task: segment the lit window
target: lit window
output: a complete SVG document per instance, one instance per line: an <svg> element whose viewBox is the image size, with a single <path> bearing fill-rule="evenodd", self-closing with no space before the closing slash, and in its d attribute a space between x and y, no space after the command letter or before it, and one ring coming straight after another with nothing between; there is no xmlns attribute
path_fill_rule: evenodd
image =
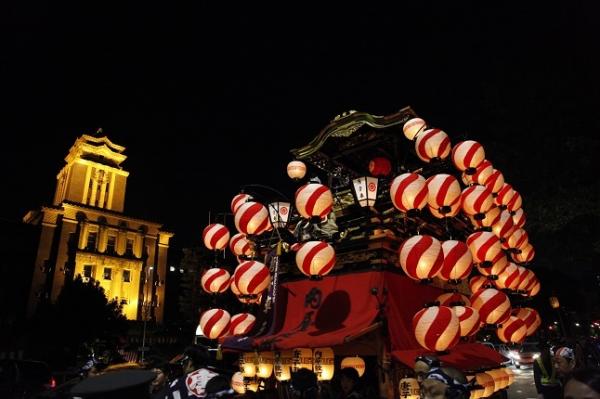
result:
<svg viewBox="0 0 600 399"><path fill-rule="evenodd" d="M133 248L134 240L131 238L127 238L126 247L126 253L129 254L133 254Z"/></svg>
<svg viewBox="0 0 600 399"><path fill-rule="evenodd" d="M130 282L131 275L130 270L123 270L123 282Z"/></svg>
<svg viewBox="0 0 600 399"><path fill-rule="evenodd" d="M106 250L107 250L108 253L113 253L115 252L116 242L116 236L112 235L109 235L108 237Z"/></svg>
<svg viewBox="0 0 600 399"><path fill-rule="evenodd" d="M104 280L111 280L112 278L112 269L110 268L106 268L105 266L103 276Z"/></svg>
<svg viewBox="0 0 600 399"><path fill-rule="evenodd" d="M84 265L83 270L83 277L88 278L88 279L92 277L93 271L93 265Z"/></svg>
<svg viewBox="0 0 600 399"><path fill-rule="evenodd" d="M88 234L87 245L87 249L90 250L94 250L96 249L97 233L98 232L89 232Z"/></svg>

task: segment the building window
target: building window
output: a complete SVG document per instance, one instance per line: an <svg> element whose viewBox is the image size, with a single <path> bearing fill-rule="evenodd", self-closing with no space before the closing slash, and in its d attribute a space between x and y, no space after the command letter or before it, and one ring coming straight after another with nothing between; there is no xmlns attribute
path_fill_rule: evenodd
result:
<svg viewBox="0 0 600 399"><path fill-rule="evenodd" d="M93 265L84 265L83 270L83 277L87 279L89 279L93 277Z"/></svg>
<svg viewBox="0 0 600 399"><path fill-rule="evenodd" d="M94 250L96 249L97 233L98 232L89 232L88 234L87 245L87 249L90 250Z"/></svg>
<svg viewBox="0 0 600 399"><path fill-rule="evenodd" d="M126 245L126 254L133 254L133 248L134 240L131 238L127 238Z"/></svg>
<svg viewBox="0 0 600 399"><path fill-rule="evenodd" d="M115 253L116 245L116 236L112 235L109 235L107 241L106 253Z"/></svg>
<svg viewBox="0 0 600 399"><path fill-rule="evenodd" d="M131 280L131 274L130 270L123 270L123 282L130 282Z"/></svg>
<svg viewBox="0 0 600 399"><path fill-rule="evenodd" d="M112 269L110 268L105 267L104 270L103 276L104 280L111 280L112 278Z"/></svg>

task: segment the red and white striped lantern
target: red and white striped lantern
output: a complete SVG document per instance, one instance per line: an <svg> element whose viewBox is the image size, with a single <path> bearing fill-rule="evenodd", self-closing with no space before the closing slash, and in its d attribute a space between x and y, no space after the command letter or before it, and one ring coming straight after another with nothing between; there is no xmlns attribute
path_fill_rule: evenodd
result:
<svg viewBox="0 0 600 399"><path fill-rule="evenodd" d="M221 224L215 223L216 224L211 224L204 228L203 233L203 240L206 247L211 250L220 250L224 249L229 241L230 235L229 230L225 226Z"/></svg>
<svg viewBox="0 0 600 399"><path fill-rule="evenodd" d="M477 265L477 269L483 276L495 278L505 270L508 266L509 262L505 254L502 252L497 255L496 259L491 261L491 266L485 267L480 266L482 265Z"/></svg>
<svg viewBox="0 0 600 399"><path fill-rule="evenodd" d="M399 261L402 268L409 277L416 280L423 280L430 279L437 275L443 264L443 251L440 243L436 238L426 235L417 235L405 240L401 245L399 251Z"/></svg>
<svg viewBox="0 0 600 399"><path fill-rule="evenodd" d="M527 243L521 250L521 252L513 255L513 257L516 262L523 263L528 263L532 261L534 259L535 255L535 251L531 243Z"/></svg>
<svg viewBox="0 0 600 399"><path fill-rule="evenodd" d="M511 305L508 296L502 292L492 288L487 288L475 292L471 297L471 304L479 313L482 322L489 324L496 324L501 323L507 319L510 315L511 309Z"/></svg>
<svg viewBox="0 0 600 399"><path fill-rule="evenodd" d="M234 275L233 277L232 275L230 282L230 288L233 293L241 303L248 304L260 304L262 299L262 293L261 293L256 296L246 296L241 294L235 283Z"/></svg>
<svg viewBox="0 0 600 399"><path fill-rule="evenodd" d="M302 273L311 277L318 277L326 275L333 269L336 261L335 251L332 246L325 242L321 241L309 241L304 243L296 253L296 257L295 257L297 266Z"/></svg>
<svg viewBox="0 0 600 399"><path fill-rule="evenodd" d="M472 294L473 294L479 291L479 290L487 288L491 286L492 284L490 280L483 276L474 276L469 279L469 287Z"/></svg>
<svg viewBox="0 0 600 399"><path fill-rule="evenodd" d="M513 219L511 214L507 210L503 210L499 215L497 220L492 226L492 231L498 238L503 239L507 239L511 235L515 228Z"/></svg>
<svg viewBox="0 0 600 399"><path fill-rule="evenodd" d="M522 208L519 208L512 212L511 212L513 219L514 224L516 228L523 228L526 222L526 215Z"/></svg>
<svg viewBox="0 0 600 399"><path fill-rule="evenodd" d="M530 279L533 277L533 273L532 273L526 268L521 266L517 266L519 273L518 281L515 290L519 290L523 288L528 284Z"/></svg>
<svg viewBox="0 0 600 399"><path fill-rule="evenodd" d="M497 335L500 340L506 343L521 343L525 339L527 332L527 328L524 321L519 318L514 316L510 316L507 320L503 322L501 327L497 331Z"/></svg>
<svg viewBox="0 0 600 399"><path fill-rule="evenodd" d="M483 184L490 189L494 194L498 193L504 184L505 183L503 174L498 170L497 169L493 169L492 173L490 175Z"/></svg>
<svg viewBox="0 0 600 399"><path fill-rule="evenodd" d="M455 306L452 308L459 320L460 328L460 337L468 337L474 335L480 328L481 323L479 313L477 310L472 307L468 306Z"/></svg>
<svg viewBox="0 0 600 399"><path fill-rule="evenodd" d="M515 290L518 288L520 275L518 268L519 267L510 261L508 265L502 272L498 274L498 278L494 282L497 288L502 289L506 289Z"/></svg>
<svg viewBox="0 0 600 399"><path fill-rule="evenodd" d="M326 216L331 212L333 205L333 197L329 188L324 185L316 183L309 183L299 188L295 194L295 203L298 213L303 217L307 219L314 217L318 217L322 218Z"/></svg>
<svg viewBox="0 0 600 399"><path fill-rule="evenodd" d="M457 306L470 306L471 304L469 298L457 292L451 292L442 294L437 297L436 301L439 302L440 306L446 306L450 307Z"/></svg>
<svg viewBox="0 0 600 399"><path fill-rule="evenodd" d="M241 295L257 295L267 288L271 280L269 269L262 263L255 261L245 261L238 265L234 272L234 279L236 288L238 289Z"/></svg>
<svg viewBox="0 0 600 399"><path fill-rule="evenodd" d="M475 168L475 172L471 176L463 172L462 177L463 182L467 185L476 184L484 185L486 181L491 175L494 169L492 164L489 160L484 160Z"/></svg>
<svg viewBox="0 0 600 399"><path fill-rule="evenodd" d="M510 250L514 252L517 252L523 248L527 245L529 240L527 232L523 229L515 229L508 237L505 242L502 243L502 247L506 249Z"/></svg>
<svg viewBox="0 0 600 399"><path fill-rule="evenodd" d="M287 173L290 178L294 180L298 180L303 178L306 174L307 168L304 162L296 160L289 162L287 166Z"/></svg>
<svg viewBox="0 0 600 399"><path fill-rule="evenodd" d="M390 187L390 195L394 206L399 210L403 212L406 212L417 209L422 209L427 203L428 194L426 180L420 175L416 173L405 173L394 178Z"/></svg>
<svg viewBox="0 0 600 399"><path fill-rule="evenodd" d="M238 231L247 235L259 235L269 229L270 225L268 210L265 206L259 203L250 201L239 206L234 216L234 222Z"/></svg>
<svg viewBox="0 0 600 399"><path fill-rule="evenodd" d="M503 253L501 244L499 238L494 235L493 233L484 231L478 231L468 236L466 242L469 247L475 263L483 264L483 266L491 266L491 263L497 259L498 255Z"/></svg>
<svg viewBox="0 0 600 399"><path fill-rule="evenodd" d="M508 203L510 203L515 195L518 194L509 183L504 183L500 190L499 190L495 199L495 203L499 206L504 207L502 208L507 208Z"/></svg>
<svg viewBox="0 0 600 399"><path fill-rule="evenodd" d="M426 127L426 123L423 119L419 118L412 118L406 122L403 126L403 132L406 137L410 140L414 140L414 139L420 132L424 131L425 127Z"/></svg>
<svg viewBox="0 0 600 399"><path fill-rule="evenodd" d="M491 191L487 187L480 185L473 185L466 188L462 191L461 198L462 210L468 215L481 217L493 207L494 201Z"/></svg>
<svg viewBox="0 0 600 399"><path fill-rule="evenodd" d="M473 226L478 229L486 227L490 227L498 221L500 217L501 211L498 207L492 207L489 211L485 213L481 219L475 219L474 217L468 216Z"/></svg>
<svg viewBox="0 0 600 399"><path fill-rule="evenodd" d="M219 268L210 268L204 273L201 278L201 285L204 291L210 293L222 293L226 291L229 287L230 283L230 274L225 269Z"/></svg>
<svg viewBox="0 0 600 399"><path fill-rule="evenodd" d="M527 329L526 336L530 336L534 334L537 329L541 324L541 319L537 311L531 308L519 308L513 310L513 316L514 316L524 321Z"/></svg>
<svg viewBox="0 0 600 399"><path fill-rule="evenodd" d="M508 210L512 212L522 207L522 197L518 191L514 190L514 194L511 199L506 206Z"/></svg>
<svg viewBox="0 0 600 399"><path fill-rule="evenodd" d="M457 202L449 207L446 207L438 209L434 208L429 205L427 207L430 213L435 217L439 219L450 218L454 217L455 216L459 213L460 209L460 201L457 201ZM443 209L443 213L441 212Z"/></svg>
<svg viewBox="0 0 600 399"><path fill-rule="evenodd" d="M533 297L534 296L538 294L541 288L541 285L538 278L534 277L532 282L528 285L527 290L527 296Z"/></svg>
<svg viewBox="0 0 600 399"><path fill-rule="evenodd" d="M243 204L251 200L252 200L252 198L249 194L241 193L233 197L232 201L231 202L231 212L235 214L238 208Z"/></svg>
<svg viewBox="0 0 600 399"><path fill-rule="evenodd" d="M526 270L523 274L518 287L518 290L526 292L530 290L530 288L534 285L537 278L535 274L532 270L528 269L526 269Z"/></svg>
<svg viewBox="0 0 600 399"><path fill-rule="evenodd" d="M446 281L451 280L456 281L464 279L468 277L473 267L473 261L471 253L465 242L453 240L447 240L441 243L444 258L443 265L438 274L441 279Z"/></svg>
<svg viewBox="0 0 600 399"><path fill-rule="evenodd" d="M413 329L417 342L423 347L431 351L443 351L456 345L460 338L460 326L459 319L451 308L443 306L433 306L421 310L414 315L413 320Z"/></svg>
<svg viewBox="0 0 600 399"><path fill-rule="evenodd" d="M231 317L230 324L230 335L248 335L253 328L255 324L256 320L255 316L249 313L239 313Z"/></svg>
<svg viewBox="0 0 600 399"><path fill-rule="evenodd" d="M226 336L229 332L230 314L226 311L222 309L210 309L203 313L200 319L200 328L205 336L210 339L217 339Z"/></svg>
<svg viewBox="0 0 600 399"><path fill-rule="evenodd" d="M471 140L467 140L458 143L453 147L451 155L453 162L457 169L463 172L467 171L470 172L474 172L476 167L480 165L485 158L485 152L483 146L478 142Z"/></svg>
<svg viewBox="0 0 600 399"><path fill-rule="evenodd" d="M432 159L439 159L443 160L449 156L451 149L451 144L448 135L440 129L429 129L418 135L415 142L415 150L419 158L425 162L431 162Z"/></svg>
<svg viewBox="0 0 600 399"><path fill-rule="evenodd" d="M245 234L241 233L237 233L231 238L229 243L229 247L232 253L237 256L251 256L253 252L253 243L247 239Z"/></svg>
<svg viewBox="0 0 600 399"><path fill-rule="evenodd" d="M446 213L444 208L449 208L453 205L460 203L461 193L460 183L457 181L455 177L447 174L437 174L426 180L428 193L427 202L431 207L436 209L443 214Z"/></svg>

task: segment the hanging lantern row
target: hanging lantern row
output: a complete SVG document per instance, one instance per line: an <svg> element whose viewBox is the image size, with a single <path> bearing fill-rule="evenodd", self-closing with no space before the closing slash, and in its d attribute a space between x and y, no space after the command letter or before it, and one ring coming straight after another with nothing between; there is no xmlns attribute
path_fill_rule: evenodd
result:
<svg viewBox="0 0 600 399"><path fill-rule="evenodd" d="M226 310L220 309L210 309L203 313L200 319L199 327L203 335L209 339L216 339L230 335L247 335L254 327L256 319L252 314L246 313L242 313L231 316Z"/></svg>
<svg viewBox="0 0 600 399"><path fill-rule="evenodd" d="M248 352L241 355L239 360L241 377L251 378L255 377L265 379L270 378L273 373L278 381L286 381L290 379L292 373L304 368L314 371L319 381L327 381L332 379L334 374L334 352L330 347L323 348L298 348L293 350L277 352Z"/></svg>

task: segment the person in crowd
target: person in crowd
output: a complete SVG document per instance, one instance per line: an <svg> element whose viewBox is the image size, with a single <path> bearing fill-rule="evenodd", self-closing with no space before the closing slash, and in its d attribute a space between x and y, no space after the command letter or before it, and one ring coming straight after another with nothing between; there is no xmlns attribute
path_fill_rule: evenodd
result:
<svg viewBox="0 0 600 399"><path fill-rule="evenodd" d="M600 369L588 368L586 369L575 370L572 374L570 379L565 386L564 395L564 399L600 399Z"/></svg>
<svg viewBox="0 0 600 399"><path fill-rule="evenodd" d="M421 398L426 399L468 399L470 396L467 379L462 372L457 369L450 367L433 367L424 377L421 383Z"/></svg>
<svg viewBox="0 0 600 399"><path fill-rule="evenodd" d="M548 345L542 343L540 346L541 351L540 356L534 361L533 368L534 380L539 399L560 399L562 394L560 382L556 374L556 370L553 365L553 359Z"/></svg>
<svg viewBox="0 0 600 399"><path fill-rule="evenodd" d="M289 387L291 392L291 398L298 399L318 399L318 385L316 373L308 369L302 368L297 371L292 373L291 378L291 382Z"/></svg>
<svg viewBox="0 0 600 399"><path fill-rule="evenodd" d="M235 393L230 384L230 380L225 377L220 375L216 375L209 380L206 385L206 399L226 399L233 398Z"/></svg>
<svg viewBox="0 0 600 399"><path fill-rule="evenodd" d="M150 391L153 399L164 399L168 392L168 383L170 375L170 365L165 361L161 359L155 358L150 361L148 365L148 369L154 372L156 375L155 379L151 382Z"/></svg>
<svg viewBox="0 0 600 399"><path fill-rule="evenodd" d="M421 356L417 356L415 360L414 370L416 378L421 384L426 374L432 369L441 367L441 363L437 357L432 355L423 355Z"/></svg>
<svg viewBox="0 0 600 399"><path fill-rule="evenodd" d="M357 370L351 367L345 367L340 372L340 382L342 393L341 398L346 399L362 399L363 397L360 391L360 377Z"/></svg>
<svg viewBox="0 0 600 399"><path fill-rule="evenodd" d="M206 347L198 345L185 348L184 355L180 361L181 366L183 371L183 375L172 382L169 386L166 398L171 399L200 398L206 397L206 385L210 379L218 375L209 369L210 358L208 350Z"/></svg>
<svg viewBox="0 0 600 399"><path fill-rule="evenodd" d="M121 370L107 373L90 378L85 379L76 385L72 387L69 397L85 399L104 399L108 398L115 399L150 399L150 385L155 376L155 374L147 370Z"/></svg>
<svg viewBox="0 0 600 399"><path fill-rule="evenodd" d="M555 350L554 355L554 361L553 363L556 370L556 373L563 384L569 379L571 374L574 370L576 366L575 354L573 349L569 347L563 346Z"/></svg>

